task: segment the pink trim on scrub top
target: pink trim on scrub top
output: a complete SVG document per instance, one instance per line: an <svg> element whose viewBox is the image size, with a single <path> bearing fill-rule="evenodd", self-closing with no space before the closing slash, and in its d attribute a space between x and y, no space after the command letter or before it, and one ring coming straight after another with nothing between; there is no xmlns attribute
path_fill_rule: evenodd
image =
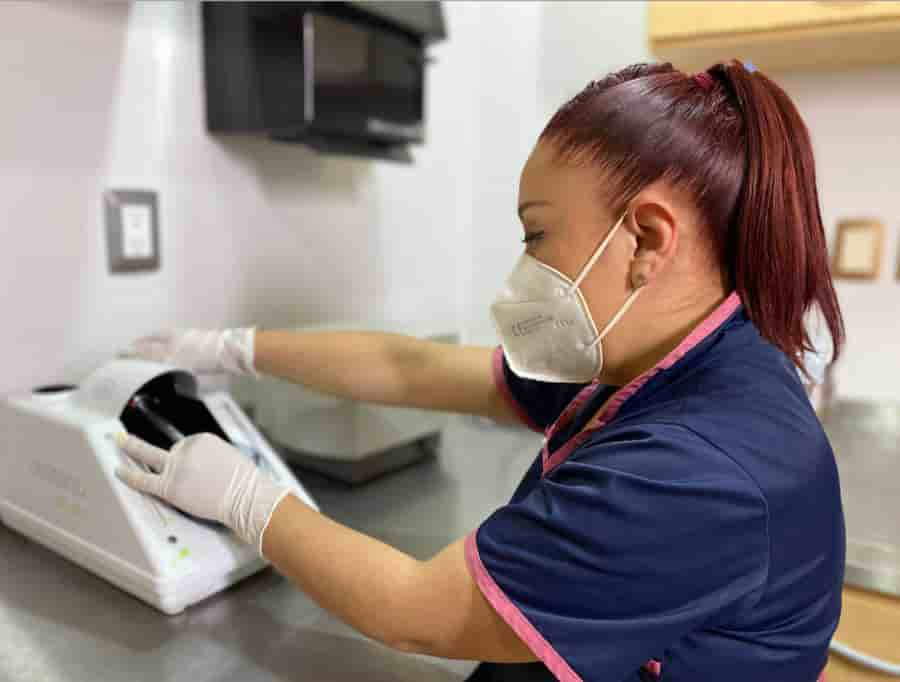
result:
<svg viewBox="0 0 900 682"><path fill-rule="evenodd" d="M596 417L597 425L584 430L574 436L551 455L548 450L550 441L558 430L569 423L583 402L600 386L596 383L592 384L577 395L556 421L546 432L545 443L542 453L544 475L560 464L595 431L603 427L613 419L623 404L643 387L647 381L660 371L668 369L725 322L741 304L737 292L733 292L674 349L657 364L634 379L615 393L607 402L602 412Z"/></svg>
<svg viewBox="0 0 900 682"><path fill-rule="evenodd" d="M534 423L519 403L515 399L507 383L503 366L503 351L501 345L494 349L493 358L493 375L495 384L506 401L525 425L529 428L543 434L543 429Z"/></svg>
<svg viewBox="0 0 900 682"><path fill-rule="evenodd" d="M518 607L512 603L485 568L480 558L476 541L476 530L465 538L465 557L470 574L482 593L494 609L529 648L546 666L560 682L582 682L582 678L578 675L522 613Z"/></svg>

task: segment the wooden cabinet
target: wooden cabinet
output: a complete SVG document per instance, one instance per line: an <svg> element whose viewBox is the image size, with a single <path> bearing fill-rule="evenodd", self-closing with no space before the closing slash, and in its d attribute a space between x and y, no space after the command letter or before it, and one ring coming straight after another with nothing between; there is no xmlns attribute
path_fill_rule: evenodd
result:
<svg viewBox="0 0 900 682"><path fill-rule="evenodd" d="M843 2L771 2L761 1L710 2L654 1L649 4L649 42L651 50L659 59L673 62L677 67L691 71L705 68L718 61L736 57L751 61L763 71L837 68L868 64L889 63L900 64L900 2L871 1Z"/></svg>
<svg viewBox="0 0 900 682"><path fill-rule="evenodd" d="M841 621L835 637L843 643L864 653L900 664L900 599L856 589L845 586ZM898 678L866 669L832 653L826 671L827 682L895 682Z"/></svg>

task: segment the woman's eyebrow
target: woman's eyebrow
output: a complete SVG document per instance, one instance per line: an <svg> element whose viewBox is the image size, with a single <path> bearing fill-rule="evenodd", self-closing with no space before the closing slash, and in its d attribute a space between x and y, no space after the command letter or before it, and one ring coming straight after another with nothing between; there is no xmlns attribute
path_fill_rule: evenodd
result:
<svg viewBox="0 0 900 682"><path fill-rule="evenodd" d="M521 220L524 218L524 213L530 208L540 206L547 206L551 205L551 202L544 200L533 200L524 202L518 206L518 214Z"/></svg>

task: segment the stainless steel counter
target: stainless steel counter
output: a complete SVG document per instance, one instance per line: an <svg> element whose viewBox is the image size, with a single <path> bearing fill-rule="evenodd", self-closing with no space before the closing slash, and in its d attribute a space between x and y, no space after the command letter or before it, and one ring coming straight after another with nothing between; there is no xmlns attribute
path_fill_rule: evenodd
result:
<svg viewBox="0 0 900 682"><path fill-rule="evenodd" d="M351 682L458 681L473 669L475 664L400 654L363 637L322 610L271 568L176 617L167 617L49 551L0 525L0 682L150 681L155 682L257 682L270 681ZM538 450L541 437L522 430L501 428L469 418L454 418L436 456L404 471L352 489L300 471L299 476L329 516L424 559L472 529L507 498Z"/></svg>
<svg viewBox="0 0 900 682"><path fill-rule="evenodd" d="M900 404L841 401L830 408L823 419L839 468L847 532L846 583L866 589L900 596Z"/></svg>
<svg viewBox="0 0 900 682"><path fill-rule="evenodd" d="M0 682L150 681L155 682L245 682L280 681L351 682L458 681L465 677L475 664L400 654L366 639L327 614L271 569L173 618L165 616L47 550L0 526ZM301 472L300 476L329 516L423 559L472 529L508 497L537 452L541 437L523 430L502 428L461 416L450 423L437 456L411 468L353 489ZM848 403L837 405L825 422L839 462L848 530L848 581L900 590L900 407Z"/></svg>

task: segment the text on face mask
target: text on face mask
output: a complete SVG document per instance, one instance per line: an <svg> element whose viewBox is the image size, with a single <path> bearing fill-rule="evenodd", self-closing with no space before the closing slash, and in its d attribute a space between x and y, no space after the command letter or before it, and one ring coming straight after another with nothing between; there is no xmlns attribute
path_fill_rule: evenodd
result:
<svg viewBox="0 0 900 682"><path fill-rule="evenodd" d="M552 324L554 328L561 329L572 327L574 324L573 320L561 319L547 315L539 314L516 322L511 325L511 331L513 335L517 337L528 336L547 324Z"/></svg>

